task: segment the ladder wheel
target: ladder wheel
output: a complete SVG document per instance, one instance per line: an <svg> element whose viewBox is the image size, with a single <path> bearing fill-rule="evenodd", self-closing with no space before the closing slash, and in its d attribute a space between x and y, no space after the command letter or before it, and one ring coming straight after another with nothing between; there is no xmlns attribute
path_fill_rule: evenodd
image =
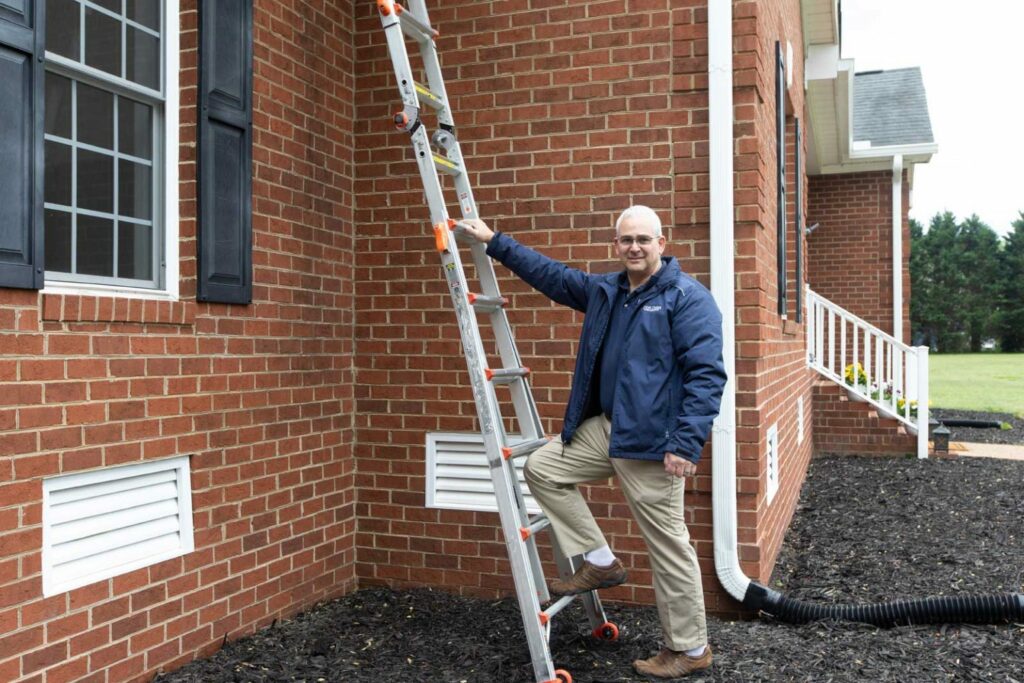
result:
<svg viewBox="0 0 1024 683"><path fill-rule="evenodd" d="M619 636L619 629L614 623L607 622L594 629L592 633L595 638L607 641L616 641Z"/></svg>
<svg viewBox="0 0 1024 683"><path fill-rule="evenodd" d="M555 672L557 683L573 683L572 676L566 671L562 669L557 669Z"/></svg>

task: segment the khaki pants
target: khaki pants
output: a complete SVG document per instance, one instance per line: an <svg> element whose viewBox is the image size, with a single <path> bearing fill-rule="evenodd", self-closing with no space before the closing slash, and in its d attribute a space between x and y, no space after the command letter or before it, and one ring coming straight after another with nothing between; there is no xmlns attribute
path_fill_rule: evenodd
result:
<svg viewBox="0 0 1024 683"><path fill-rule="evenodd" d="M662 461L643 461L608 457L610 421L602 415L584 421L567 447L557 438L535 452L526 461L525 474L529 488L551 522L551 527L562 552L569 557L607 545L606 541L576 485L616 475L648 548L657 605L666 646L674 650L690 649L706 644L707 637L701 578L696 552L690 542L683 514L684 492L683 481L666 473Z"/></svg>

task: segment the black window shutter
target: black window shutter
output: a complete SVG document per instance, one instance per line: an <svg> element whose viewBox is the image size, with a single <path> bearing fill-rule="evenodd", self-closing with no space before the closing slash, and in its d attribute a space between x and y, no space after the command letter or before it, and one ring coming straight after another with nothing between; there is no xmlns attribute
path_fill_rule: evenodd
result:
<svg viewBox="0 0 1024 683"><path fill-rule="evenodd" d="M777 269L778 311L779 315L785 317L787 313L786 240L786 211L785 118L786 71L782 53L781 42L776 41L776 102L777 158Z"/></svg>
<svg viewBox="0 0 1024 683"><path fill-rule="evenodd" d="M0 287L40 289L44 283L43 242L43 142L44 8L41 0L0 0Z"/></svg>
<svg viewBox="0 0 1024 683"><path fill-rule="evenodd" d="M803 241L804 233L802 212L803 208L803 181L804 175L802 171L802 132L799 118L794 118L795 149L794 162L796 183L795 192L795 226L794 233L795 255L795 314L797 323L801 323L803 319L802 315L803 273Z"/></svg>
<svg viewBox="0 0 1024 683"><path fill-rule="evenodd" d="M197 173L199 187L197 236L198 282L197 298L201 301L247 304L252 300L252 62L253 11L251 0L203 0L199 5L200 50L199 55L199 140Z"/></svg>

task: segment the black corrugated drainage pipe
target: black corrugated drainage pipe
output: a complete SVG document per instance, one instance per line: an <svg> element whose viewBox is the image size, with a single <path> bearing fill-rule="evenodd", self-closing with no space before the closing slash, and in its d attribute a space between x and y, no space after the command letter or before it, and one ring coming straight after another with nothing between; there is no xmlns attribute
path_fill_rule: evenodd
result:
<svg viewBox="0 0 1024 683"><path fill-rule="evenodd" d="M945 419L940 422L948 427L965 427L988 428L1001 428L1002 423L998 421L970 419Z"/></svg>
<svg viewBox="0 0 1024 683"><path fill-rule="evenodd" d="M822 620L837 620L866 623L885 628L901 625L948 623L987 624L1013 622L1024 622L1024 593L989 594L985 595L933 597L856 605L816 604L789 598L778 592L752 581L749 585L742 603L746 607L758 610L787 623L800 624Z"/></svg>

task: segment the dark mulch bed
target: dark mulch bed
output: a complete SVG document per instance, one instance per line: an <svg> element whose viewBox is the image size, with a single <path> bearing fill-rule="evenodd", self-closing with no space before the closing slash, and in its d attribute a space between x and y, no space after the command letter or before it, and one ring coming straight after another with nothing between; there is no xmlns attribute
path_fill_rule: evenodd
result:
<svg viewBox="0 0 1024 683"><path fill-rule="evenodd" d="M930 413L931 417L940 421L951 419L965 419L998 421L1010 426L1010 429L959 427L947 427L951 430L950 441L1001 444L1024 444L1024 419L1008 413L996 413L950 409L943 409L931 408Z"/></svg>
<svg viewBox="0 0 1024 683"><path fill-rule="evenodd" d="M966 593L1017 592L1024 588L1024 462L977 459L926 461L847 457L814 460L771 585L795 598L835 602L856 602ZM512 600L488 602L427 590L400 592L374 588L316 607L290 621L229 644L214 656L157 679L165 683L241 681L349 681L506 683L534 681L517 606ZM768 619L730 623L711 618L708 625L717 660L711 672L693 681L895 681L1024 681L1024 623L987 626L916 626L885 630L865 625L829 622L794 627ZM556 664L569 670L579 682L642 681L631 671L630 662L657 649L660 633L654 608L606 604L610 619L620 625L621 637L613 644L590 639L582 613L574 605L556 619L551 642Z"/></svg>

